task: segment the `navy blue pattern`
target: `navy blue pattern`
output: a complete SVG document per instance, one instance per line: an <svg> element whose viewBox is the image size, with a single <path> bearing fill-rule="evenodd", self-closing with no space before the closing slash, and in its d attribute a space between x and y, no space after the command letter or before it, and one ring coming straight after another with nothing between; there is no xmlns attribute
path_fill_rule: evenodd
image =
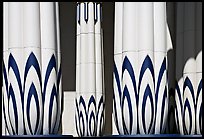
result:
<svg viewBox="0 0 204 139"><path fill-rule="evenodd" d="M96 24L99 20L99 18L102 22L102 8L101 3L95 2L93 2L94 16L94 24ZM84 15L82 15L84 19L85 22L88 23L89 17L89 11L88 13L89 9L88 6L90 2L86 2L82 3L83 5L84 3ZM81 3L80 3L81 2L77 3L77 21L79 25L81 23L80 18L81 15L80 12L82 10L81 8ZM98 5L100 5L100 9L98 9ZM100 12L100 14L97 13ZM97 16L100 15L100 17Z"/></svg>
<svg viewBox="0 0 204 139"><path fill-rule="evenodd" d="M76 129L78 136L97 136L102 134L104 117L104 109L103 96L101 96L101 97L98 104L97 105L95 99L93 95L92 94L89 100L87 105L81 95L78 102L78 98L75 99L76 111L75 115ZM94 124L93 129L91 129L91 122L95 123ZM90 111L91 104L93 108L94 106L94 111L92 110ZM99 112L102 108L102 112L100 116L99 113ZM97 133L97 127L99 127L99 133ZM84 112L85 114L82 113ZM81 125L83 126L80 126Z"/></svg>
<svg viewBox="0 0 204 139"><path fill-rule="evenodd" d="M188 76L187 76L184 81L182 93L178 85L178 82L176 82L176 88L175 88L177 93L179 102L176 103L175 111L175 115L177 124L177 130L180 132L184 131L184 134L193 134L191 133L199 134L196 132L200 131L198 132L202 133L201 125L202 117L202 100L200 104L198 104L198 98L201 92L202 86L202 78L200 81L197 88L197 96L194 95L194 89L192 84L191 81ZM183 99L182 100L181 95L184 96L185 90L187 87L190 91L190 93L187 98ZM185 117L186 115L185 111L188 110L189 116L188 114L189 120L190 121L185 121ZM199 121L196 121L196 117L194 120L192 114L199 115ZM183 126L180 130L179 125L180 122ZM189 101L189 98L192 98L193 102ZM181 115L178 115L178 111L181 111ZM178 110L178 106L182 107L181 108L181 110ZM193 127L193 123L195 123L195 128L194 130ZM186 125L186 122L189 122L189 126ZM199 129L196 129L198 124ZM180 120L179 121L179 116L182 119Z"/></svg>
<svg viewBox="0 0 204 139"><path fill-rule="evenodd" d="M27 102L27 104L24 108L24 99L25 85L30 68L33 67L37 73L37 77L40 83L40 88L42 88L41 73L41 71L40 66L36 57L34 53L32 52L31 52L26 62L24 76L24 83L22 88L22 81L21 81L19 69L14 57L13 57L12 53L10 53L8 61L8 70L9 72L12 67L12 69L16 78L20 94L21 99L21 103L19 103L22 107L22 111L26 113L26 117L23 116L23 123L25 123L25 117L28 123L28 127L27 131L29 130L31 134L39 134L43 132L38 130L41 129L40 120L42 120L40 117L43 113L40 112L40 102L41 100L44 106L44 103L46 92L45 92L47 85L48 80L50 76L51 70L54 68L56 72L57 76L57 86L54 85L51 94L50 98L49 115L49 128L50 134L54 133L54 128L58 130L56 132L58 132L60 124L56 125L56 118L54 122L54 127L52 131L51 130L51 123L53 104L54 98L55 98L57 102L57 115L60 116L60 121L61 119L61 112L58 108L61 104L58 104L58 99L59 88L61 77L61 64L58 72L56 69L56 59L54 55L52 55L47 68L46 71L44 86L44 91L40 90L40 94L36 89L35 83L31 83L31 86L27 88L29 88ZM7 98L3 97L3 111L4 115L5 123L7 129L11 135L16 134L17 136L19 128L23 128L22 127L18 127L18 119L19 117L17 109L18 109L16 101L15 90L13 90L12 84L8 84L8 77L6 69L4 62L3 63L3 75L5 87L6 94ZM31 100L32 96L34 96L34 100L37 112L36 115L36 125L33 132L31 125L30 113L31 109L30 108ZM7 110L10 107L6 108L4 103L8 103L9 106L9 101L11 101L12 101L13 107L15 127L11 121L11 117L9 112L7 117L6 118ZM43 100L39 99L39 94L43 95ZM25 129L23 126L24 130L24 134L28 134ZM10 125L12 129L9 129L8 125ZM8 100L8 101L5 101L5 99Z"/></svg>
<svg viewBox="0 0 204 139"><path fill-rule="evenodd" d="M121 84L120 79L117 68L115 62L114 65L114 75L117 86L117 87L113 95L114 116L114 117L116 128L119 134L120 134L123 132L125 134L130 134L134 131L132 131L133 121L133 114L132 105L136 105L137 109L137 116L138 114L138 110L139 94L137 94L137 90L135 76L134 71L132 65L127 56L125 56L122 66L122 77L123 79L124 71L127 70L129 75L131 78L132 84L134 88L134 90L135 98L131 98L130 97L130 93L126 85L125 86L123 92L121 89ZM151 90L149 85L147 85L142 101L142 120L143 126L145 133L149 133L153 126L154 120L154 108L153 97L154 97ZM155 82L154 75L154 70L152 62L149 56L147 55L142 65L140 73L139 80L138 93L140 90L140 88L143 76L145 73L146 69L149 69L151 73L153 82ZM148 96L150 98L151 108L152 115L150 124L148 129L146 129L145 124L145 114L146 100ZM126 98L128 106L129 114L129 119L130 127L127 128L124 118L123 110L124 108L124 101ZM121 114L117 112L118 106L121 107L122 115L122 124L123 131L120 131L119 129L118 116L119 115ZM120 104L116 104L116 94L115 96L116 91L119 95L119 96ZM132 104L132 103L131 99L135 99L136 100L136 104ZM139 130L139 125L137 124L137 128ZM138 130L137 130L137 134L141 132ZM139 121L139 119L137 119L138 123Z"/></svg>
<svg viewBox="0 0 204 139"><path fill-rule="evenodd" d="M40 119L40 111L39 100L38 96L37 91L34 84L32 83L29 90L28 94L27 103L26 109L27 117L26 116L28 123L29 129L32 135L35 134L36 134ZM36 116L37 114L37 118L35 119L37 119L35 124L36 124L34 132L31 127L31 125L30 112L31 98L33 95L35 100L37 112Z"/></svg>

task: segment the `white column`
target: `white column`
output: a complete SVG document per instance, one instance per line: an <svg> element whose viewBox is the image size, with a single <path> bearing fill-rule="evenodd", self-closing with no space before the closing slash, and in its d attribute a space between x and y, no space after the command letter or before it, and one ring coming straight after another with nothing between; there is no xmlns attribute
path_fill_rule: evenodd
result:
<svg viewBox="0 0 204 139"><path fill-rule="evenodd" d="M42 91L41 86L42 88L41 73L41 52L40 47L41 43L40 39L41 35L40 30L40 3L38 2L25 2L24 4L23 11L24 9L23 15L24 19L23 26L24 40L23 38L24 53L24 57L25 61L24 65L25 69L24 84L24 109L25 125L25 129L27 134L40 134L42 126L42 116L43 112L42 101Z"/></svg>
<svg viewBox="0 0 204 139"><path fill-rule="evenodd" d="M104 116L104 111L103 80L103 58L101 28L101 7L100 3L86 2L81 2L83 3L78 3L77 8L77 40L76 73L76 112L75 110L76 129L78 136L97 136L101 135L103 131ZM82 115L79 114L82 113Z"/></svg>
<svg viewBox="0 0 204 139"><path fill-rule="evenodd" d="M41 2L40 4L40 8L41 38L41 51L42 77L42 94L44 111L43 112L43 134L53 134L57 117L58 107L58 102L57 81L57 70L58 72L57 65L57 38L55 16L56 16L55 9L55 3L51 2Z"/></svg>
<svg viewBox="0 0 204 139"><path fill-rule="evenodd" d="M151 2L143 2L145 3L140 2L142 3L137 3L138 5L137 11L138 13L138 23L137 30L139 35L138 38L138 49L139 53L138 57L139 57L138 62L139 70L138 91L139 97L138 112L138 116L139 128L140 134L144 134L153 133L153 129L154 129L153 125L155 116L155 94L154 89L155 91L154 84L155 80L154 79L154 56L153 52L154 48L154 36L153 38L154 33L153 12L154 12L153 7L153 3Z"/></svg>
<svg viewBox="0 0 204 139"><path fill-rule="evenodd" d="M166 48L167 42L166 38L167 34L166 10L166 3L164 2L155 2L154 5L154 61L155 81L155 115L155 134L157 134L164 133L165 127L166 127L168 107L168 97L167 78L167 53Z"/></svg>
<svg viewBox="0 0 204 139"><path fill-rule="evenodd" d="M24 54L23 47L23 34L22 30L23 26L23 4L21 3L12 2L8 3L8 52L9 56L8 63L8 78L9 82L8 87L9 91L8 98L8 102L9 106L8 111L10 119L11 125L12 127L8 126L8 130L10 134L17 134L19 135L24 134L23 112L23 90L22 86L24 82L23 79L24 68L23 64L24 64L22 59ZM8 116L7 113L6 116Z"/></svg>

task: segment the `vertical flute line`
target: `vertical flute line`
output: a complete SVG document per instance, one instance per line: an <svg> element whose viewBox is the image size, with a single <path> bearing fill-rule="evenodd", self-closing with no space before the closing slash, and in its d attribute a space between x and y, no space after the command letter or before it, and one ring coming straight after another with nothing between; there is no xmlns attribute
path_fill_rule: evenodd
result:
<svg viewBox="0 0 204 139"><path fill-rule="evenodd" d="M57 120L54 132L56 134L58 133L60 128L62 127L60 127L61 123L62 111L61 107L62 109L62 80L61 63L61 55L60 38L60 26L59 9L59 2L55 2L55 10L56 20L55 18L56 26L56 32L57 36L56 34L57 50L57 80L58 96L58 113Z"/></svg>
<svg viewBox="0 0 204 139"><path fill-rule="evenodd" d="M138 41L139 59L138 64L140 69L138 83L139 104L138 105L138 116L139 128L140 134L144 134L153 133L153 129L154 129L153 125L155 118L155 94L154 89L155 91L154 84L155 80L154 79L154 52L153 54L154 46L154 31L153 26L154 28L153 17L153 2L149 3L141 2L142 3L137 3L138 5L138 34L140 34L140 36L138 36Z"/></svg>
<svg viewBox="0 0 204 139"><path fill-rule="evenodd" d="M27 134L41 134L42 124L43 109L42 102L42 95L41 68L41 43L40 22L40 3L38 2L25 2L23 3L24 7L23 6L24 13L23 11L24 20L23 24L24 24L23 28L24 42L23 41L24 49L24 55L25 61L24 65L26 72L25 70L25 75L24 80L25 78L24 89L24 103L25 129ZM33 115L29 115L32 110ZM32 92L29 90L33 89L33 91ZM36 97L30 97L34 95Z"/></svg>
<svg viewBox="0 0 204 139"><path fill-rule="evenodd" d="M42 75L42 88L44 109L43 120L43 134L50 134L54 132L54 128L56 120L56 118L58 108L57 107L57 96L56 96L52 99L51 100L51 96L55 94L52 92L54 88L57 89L57 51L57 41L56 43L57 38L56 33L55 12L55 3L51 2L41 2L40 5L40 13L41 33L41 53ZM50 108L52 111L52 113L50 113ZM51 104L51 101L53 105L49 105ZM56 107L57 109L53 109Z"/></svg>
<svg viewBox="0 0 204 139"><path fill-rule="evenodd" d="M167 99L168 101L167 94L167 90L165 91L166 88L167 89L167 72L166 49L167 49L166 44L166 18L165 3L163 2L154 2L154 60L155 68L154 66L155 76L155 98L156 102L155 113L156 114L155 121L155 134L164 133L164 129L166 125L167 117L167 110L168 106Z"/></svg>
<svg viewBox="0 0 204 139"><path fill-rule="evenodd" d="M96 74L96 94L101 94L102 96L102 91L103 85L102 87L103 83L102 82L103 78L102 75L103 77L102 68L103 70L102 65L103 67L102 60L102 48L103 50L102 45L102 43L103 39L102 41L101 30L101 22L100 18L101 20L100 14L101 16L100 11L100 4L96 3L94 3L94 16L95 20L94 31L95 29L94 36L95 53ZM96 99L97 101L97 98Z"/></svg>
<svg viewBox="0 0 204 139"><path fill-rule="evenodd" d="M80 62L81 64L80 59L80 38L81 40L80 35L80 9L81 11L80 3L77 3L77 19L76 17L77 26L76 31L77 29L76 40L77 40L76 43L76 92L77 96L79 95L80 87Z"/></svg>
<svg viewBox="0 0 204 139"><path fill-rule="evenodd" d="M4 17L3 22L3 60L5 71L6 76L3 76L3 83L2 94L3 92L2 100L3 98L2 102L3 102L2 106L3 107L4 104L4 109L2 108L2 109L4 112L4 114L2 114L2 118L4 119L5 128L6 129L1 133L3 134L4 131L4 134L7 135L8 133L8 129L10 134L11 134L11 125L8 118L8 104L7 89L6 89L9 83L8 76L8 67L7 69L8 65L8 2L3 2L3 19ZM6 80L8 81L7 86L6 84Z"/></svg>
<svg viewBox="0 0 204 139"><path fill-rule="evenodd" d="M122 96L126 96L127 101L124 101L122 104L122 115L124 123L125 128L127 129L126 134L137 134L137 97L136 80L138 60L138 56L137 37L136 30L137 24L137 20L136 3L134 2L125 2L123 6L123 22L122 33L123 31L122 38L122 61L123 63L121 69L122 67ZM125 99L123 98L122 98L122 102ZM129 96L130 98L127 97Z"/></svg>
<svg viewBox="0 0 204 139"><path fill-rule="evenodd" d="M120 97L121 93L119 90L121 90L122 85L122 81L121 77L122 73L122 39L123 17L123 2L116 2L115 5L115 10L114 35L114 63L115 67L113 77L114 98L113 103L114 115L114 119L116 127L117 130L119 134L124 134L123 127L122 119L122 115L120 103L121 99ZM118 71L118 82L116 75Z"/></svg>
<svg viewBox="0 0 204 139"><path fill-rule="evenodd" d="M9 112L11 124L14 129L15 134L20 135L24 134L24 132L23 117L19 115L23 115L23 93L22 89L23 79L23 70L24 72L22 56L23 54L23 34L22 30L23 26L22 27L23 19L23 12L22 3L10 2L12 3L8 3L8 49L9 59L8 68L9 92L13 92L13 97L12 102L14 105L11 104L11 100L9 103Z"/></svg>

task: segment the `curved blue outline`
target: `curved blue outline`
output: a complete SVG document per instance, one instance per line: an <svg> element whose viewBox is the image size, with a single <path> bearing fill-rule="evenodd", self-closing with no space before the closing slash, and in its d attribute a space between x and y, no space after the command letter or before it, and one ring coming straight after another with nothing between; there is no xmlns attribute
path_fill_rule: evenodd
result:
<svg viewBox="0 0 204 139"><path fill-rule="evenodd" d="M49 113L49 133L51 134L55 131L53 131L56 124L56 118L55 120L52 132L51 131L51 126L52 112L53 105L54 99L55 96L56 100L56 104L57 106L56 107L58 112L58 105L57 96L58 98L57 91L55 85L53 85L53 86L50 98Z"/></svg>
<svg viewBox="0 0 204 139"><path fill-rule="evenodd" d="M192 113L190 105L188 99L186 99L184 104L184 108L183 121L184 121L185 117L185 109L188 108L189 113L190 125L190 129L189 133L187 131L189 130L187 130L185 122L184 122L183 129L184 127L184 132L185 134L190 134L192 129Z"/></svg>
<svg viewBox="0 0 204 139"><path fill-rule="evenodd" d="M11 123L11 127L13 132L13 134L18 134L18 115L16 101L14 92L11 83L9 86L9 90L8 103L10 100L10 96L11 98L13 103L13 107L15 119L14 118L15 122L15 126L16 130L14 130L13 125L12 126L10 114L8 111L9 119L10 123ZM9 107L9 102L8 104L8 109Z"/></svg>
<svg viewBox="0 0 204 139"><path fill-rule="evenodd" d="M39 126L39 124L40 118L39 120L40 114L40 109L38 97L36 89L33 83L32 83L29 90L28 95L26 108L27 118L28 124L31 134L36 134L38 126ZM30 108L31 98L33 95L36 103L37 114L36 114L37 116L36 125L34 133L33 132L31 128L30 118L30 114L29 111L30 113Z"/></svg>
<svg viewBox="0 0 204 139"><path fill-rule="evenodd" d="M152 127L154 120L153 122L154 115L154 111L153 98L150 88L149 84L148 84L145 90L145 91L142 103L142 122L145 134L146 133L150 133L150 131ZM145 110L147 98L149 95L151 106L151 112L152 112L150 124L148 131L149 132L146 132L145 119Z"/></svg>
<svg viewBox="0 0 204 139"><path fill-rule="evenodd" d="M126 134L131 134L132 130L133 118L133 114L132 109L131 100L127 86L125 84L124 91L122 101L122 118L124 130L125 135ZM130 128L129 126L130 130L129 132L128 132L124 119L124 115L123 111L124 107L124 103L125 97L127 99L129 111L130 121L129 120L130 124Z"/></svg>
<svg viewBox="0 0 204 139"><path fill-rule="evenodd" d="M53 68L55 69L55 73L57 71L56 68L56 60L54 55L54 53L51 57L49 62L47 66L45 77L44 83L44 87L42 96L43 104L45 103L45 99L46 91L48 80L50 76L50 74Z"/></svg>

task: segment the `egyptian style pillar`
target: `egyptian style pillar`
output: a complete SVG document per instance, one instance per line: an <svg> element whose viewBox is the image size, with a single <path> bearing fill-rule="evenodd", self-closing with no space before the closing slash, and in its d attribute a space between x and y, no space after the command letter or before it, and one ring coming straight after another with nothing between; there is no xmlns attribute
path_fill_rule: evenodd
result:
<svg viewBox="0 0 204 139"><path fill-rule="evenodd" d="M114 80L113 109L113 114L116 127L119 134L157 134L164 133L166 124L168 108L168 96L167 89L168 91L167 78L167 39L168 30L166 20L166 3L140 2L115 2L115 22L114 55L114 72L113 76Z"/></svg>
<svg viewBox="0 0 204 139"><path fill-rule="evenodd" d="M202 130L202 67L202 42L201 38L202 34L201 30L202 26L201 24L202 22L200 18L201 11L201 4L192 2L193 3L178 3L177 8L178 12L177 17L177 28L178 26L176 37L176 77L175 100L176 104L175 113L175 120L178 132L181 134L201 134Z"/></svg>
<svg viewBox="0 0 204 139"><path fill-rule="evenodd" d="M76 97L75 101L76 107L75 115L76 131L79 136L99 136L103 134L104 124L104 98L105 100L104 91L104 86L103 55L102 31L101 26L102 17L101 8L102 8L101 3L91 2L81 2L77 4L77 32L76 39L77 37L76 54Z"/></svg>
<svg viewBox="0 0 204 139"><path fill-rule="evenodd" d="M54 134L58 133L59 127L59 122L61 114L61 91L60 81L61 79L61 73L59 70L60 60L59 49L59 26L57 16L57 3L49 2L51 3L29 2L24 2L20 3L16 2L9 2L4 4L5 11L4 16L5 21L4 24L4 45L3 84L3 110L6 127L10 135L25 135L48 134Z"/></svg>

